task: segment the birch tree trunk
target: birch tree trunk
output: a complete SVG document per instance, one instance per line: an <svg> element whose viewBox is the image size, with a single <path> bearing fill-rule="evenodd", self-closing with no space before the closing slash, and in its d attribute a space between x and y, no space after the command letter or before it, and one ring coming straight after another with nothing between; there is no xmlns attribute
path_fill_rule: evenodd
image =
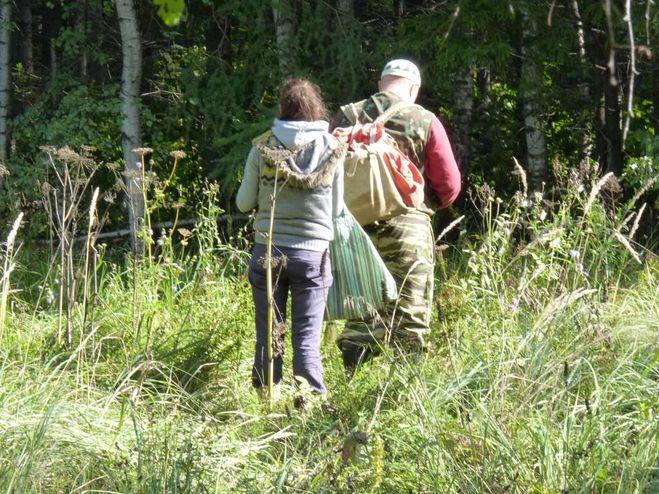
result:
<svg viewBox="0 0 659 494"><path fill-rule="evenodd" d="M521 9L523 25L522 55L521 94L522 99L525 137L527 152L527 164L531 187L538 189L547 177L547 153L546 136L544 130L544 122L542 121L540 100L543 81L542 67L538 64L538 59L533 48L537 34L537 26L536 21L529 9L529 5L523 4Z"/></svg>
<svg viewBox="0 0 659 494"><path fill-rule="evenodd" d="M80 34L83 41L83 46L80 55L80 73L82 78L86 79L88 75L88 59L87 38L88 32L87 28L88 18L88 1L84 0L78 7L76 22L76 31Z"/></svg>
<svg viewBox="0 0 659 494"><path fill-rule="evenodd" d="M577 33L577 46L580 65L580 81L578 85L578 89L583 102L586 106L590 101L591 93L589 83L588 72L586 68L588 64L586 53L585 35L583 21L580 12L578 0L572 0L571 5L572 11L576 21ZM579 161L581 166L586 165L591 156L593 151L592 124L590 118L590 113L586 111L581 115L581 122L583 126L580 130L579 141Z"/></svg>
<svg viewBox="0 0 659 494"><path fill-rule="evenodd" d="M474 85L473 68L469 66L461 68L457 73L454 80L454 103L456 111L452 123L457 131L453 138L455 146L457 161L463 176L467 176L469 168L470 158L470 126L473 110Z"/></svg>
<svg viewBox="0 0 659 494"><path fill-rule="evenodd" d="M8 154L8 125L9 103L9 86L11 66L10 65L10 44L12 0L0 0L0 163L6 161Z"/></svg>
<svg viewBox="0 0 659 494"><path fill-rule="evenodd" d="M272 0L272 8L276 34L276 39L279 58L279 63L281 72L284 77L289 77L293 75L295 68L295 30L293 14L293 7L290 0Z"/></svg>
<svg viewBox="0 0 659 494"><path fill-rule="evenodd" d="M125 180L127 189L129 210L129 220L131 232L131 243L135 252L139 251L139 243L138 234L142 225L144 214L144 207L140 169L141 159L133 150L141 146L140 118L139 114L141 71L141 47L136 14L133 0L115 0L121 36L123 57L122 76L120 95L121 103L122 123L121 127L123 155L125 164Z"/></svg>
<svg viewBox="0 0 659 494"><path fill-rule="evenodd" d="M20 9L19 12L20 50L19 56L26 72L32 75L33 71L33 30L32 7L32 0L21 0L18 5Z"/></svg>

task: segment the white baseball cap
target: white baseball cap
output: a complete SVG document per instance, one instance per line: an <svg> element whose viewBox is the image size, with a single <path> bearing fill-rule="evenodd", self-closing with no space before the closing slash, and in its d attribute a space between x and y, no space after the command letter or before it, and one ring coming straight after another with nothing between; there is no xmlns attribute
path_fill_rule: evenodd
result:
<svg viewBox="0 0 659 494"><path fill-rule="evenodd" d="M388 62L385 66L381 74L381 78L388 76L396 76L405 78L420 86L421 84L421 78L419 68L412 62L405 59L396 59Z"/></svg>

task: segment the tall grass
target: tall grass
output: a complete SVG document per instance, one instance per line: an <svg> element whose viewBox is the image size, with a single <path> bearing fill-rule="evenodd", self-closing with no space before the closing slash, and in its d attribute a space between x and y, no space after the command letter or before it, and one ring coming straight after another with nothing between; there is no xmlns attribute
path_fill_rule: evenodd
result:
<svg viewBox="0 0 659 494"><path fill-rule="evenodd" d="M217 190L208 189L196 229L184 235L185 246L175 246L170 231L153 251L155 262L110 261L96 245L95 262L80 260L94 279L93 296L76 299L71 311L72 346L58 342L58 303L49 305L22 286L7 295L12 303L0 349L0 492L65 492L383 492L642 493L659 489L659 399L659 265L655 256L633 240L637 227L627 218L635 203L612 208L600 202L597 179L583 176L585 192L574 182L557 197L522 194L506 202L485 188L475 196L481 226L441 250L436 283L440 318L433 321L434 354L413 359L388 351L346 380L337 352L330 344L323 347L329 396L327 405L300 412L284 405L280 414L265 410L248 384L253 350L253 317L242 237L236 233L228 244L217 229ZM345 440L365 431L359 461L345 461ZM21 270L48 272L48 263L27 266L29 248L20 252L15 273L21 281ZM465 220L452 226L467 229Z"/></svg>

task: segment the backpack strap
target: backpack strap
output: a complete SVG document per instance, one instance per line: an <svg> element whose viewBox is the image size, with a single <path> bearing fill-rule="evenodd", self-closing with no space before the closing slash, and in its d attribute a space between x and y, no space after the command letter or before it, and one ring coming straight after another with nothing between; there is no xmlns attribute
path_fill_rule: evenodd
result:
<svg viewBox="0 0 659 494"><path fill-rule="evenodd" d="M358 121L359 116L360 112L355 103L351 103L341 107L341 110L344 115L349 121L354 126Z"/></svg>
<svg viewBox="0 0 659 494"><path fill-rule="evenodd" d="M410 102L400 101L390 106L386 111L382 113L374 120L374 124L380 123L384 124L398 112L403 109L415 106L415 104Z"/></svg>

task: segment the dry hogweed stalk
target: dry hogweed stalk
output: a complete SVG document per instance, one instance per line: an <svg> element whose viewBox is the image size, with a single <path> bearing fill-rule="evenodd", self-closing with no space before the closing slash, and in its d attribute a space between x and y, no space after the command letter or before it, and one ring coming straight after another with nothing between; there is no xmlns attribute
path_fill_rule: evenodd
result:
<svg viewBox="0 0 659 494"><path fill-rule="evenodd" d="M185 158L186 157L186 153L184 151L180 150L175 150L170 152L170 156L175 159L174 160L174 164L171 171L169 176L165 183L167 184L170 183L175 173L177 167L178 161Z"/></svg>

